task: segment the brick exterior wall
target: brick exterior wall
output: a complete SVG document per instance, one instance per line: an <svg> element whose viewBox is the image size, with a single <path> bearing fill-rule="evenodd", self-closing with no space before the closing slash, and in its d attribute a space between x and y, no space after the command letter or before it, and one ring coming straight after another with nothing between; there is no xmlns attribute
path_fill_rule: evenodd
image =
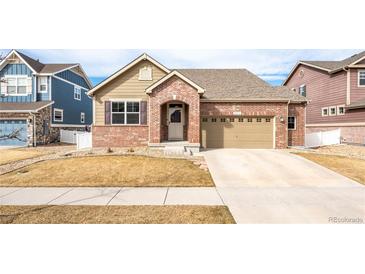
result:
<svg viewBox="0 0 365 274"><path fill-rule="evenodd" d="M163 123L161 123L161 106L169 102L181 102L188 105L188 122L186 130L187 141L191 143L200 143L200 99L197 90L184 81L177 77L173 76L165 82L160 85L153 90L149 98L150 114L150 120L149 124L150 128L150 135L149 137L150 143L160 143L166 135L166 130Z"/></svg>
<svg viewBox="0 0 365 274"><path fill-rule="evenodd" d="M365 144L365 127L363 126L348 126L344 127L333 126L329 127L308 127L306 128L306 132L307 134L316 132L325 131L329 131L337 129L341 129L341 141L345 143L361 144Z"/></svg>
<svg viewBox="0 0 365 274"><path fill-rule="evenodd" d="M148 143L148 126L92 126L92 139L93 147L133 147L146 146Z"/></svg>
<svg viewBox="0 0 365 274"><path fill-rule="evenodd" d="M294 130L288 130L288 146L304 146L305 142L305 104L290 104L288 107L288 116L292 116L296 117L296 129Z"/></svg>
<svg viewBox="0 0 365 274"><path fill-rule="evenodd" d="M289 145L299 146L304 144L305 105L301 104L292 104L288 107L288 103L282 103L278 102L272 103L258 102L260 103L208 102L201 102L197 90L184 81L174 75L168 80L155 88L149 96L148 103L148 126L92 126L93 140L93 147L128 147L145 146L149 143L159 143L167 139L167 135L168 128L166 122L166 104L170 102L179 102L185 104L186 125L184 129L184 139L192 143L200 143L200 116L233 116L233 112L241 112L241 116L250 116L275 117L275 146L280 149L285 148ZM289 113L297 117L297 129L289 133L287 129L287 118ZM280 121L280 117L284 118L283 122Z"/></svg>
<svg viewBox="0 0 365 274"><path fill-rule="evenodd" d="M217 116L221 115L226 116L234 116L233 112L241 112L241 116L251 116L276 117L275 122L275 139L276 148L282 149L288 147L288 132L287 127L288 107L288 103L229 103L207 102L201 102L201 116ZM294 106L290 108L300 117L300 124L296 125L298 130L295 134L291 133L292 139L295 143L295 145L304 145L304 128L300 129L298 128L303 125L304 113L305 107L296 107ZM280 122L280 117L284 117L284 122Z"/></svg>

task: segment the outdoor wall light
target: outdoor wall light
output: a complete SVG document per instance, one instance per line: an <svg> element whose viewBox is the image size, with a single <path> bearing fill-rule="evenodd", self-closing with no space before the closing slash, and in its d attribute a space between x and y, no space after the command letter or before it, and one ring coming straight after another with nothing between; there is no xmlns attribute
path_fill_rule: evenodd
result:
<svg viewBox="0 0 365 274"><path fill-rule="evenodd" d="M279 121L283 123L284 121L284 117L280 116L279 120L281 120Z"/></svg>

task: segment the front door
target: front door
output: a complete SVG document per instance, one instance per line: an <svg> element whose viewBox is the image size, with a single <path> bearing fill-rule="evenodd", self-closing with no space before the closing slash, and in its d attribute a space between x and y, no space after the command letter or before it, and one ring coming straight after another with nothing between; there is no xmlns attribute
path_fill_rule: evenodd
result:
<svg viewBox="0 0 365 274"><path fill-rule="evenodd" d="M168 111L168 140L183 140L183 105L181 104L169 104Z"/></svg>

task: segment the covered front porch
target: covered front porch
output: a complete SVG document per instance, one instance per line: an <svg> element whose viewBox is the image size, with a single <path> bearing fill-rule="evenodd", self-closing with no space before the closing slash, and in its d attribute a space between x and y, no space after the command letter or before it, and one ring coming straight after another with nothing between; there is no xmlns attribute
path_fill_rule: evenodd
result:
<svg viewBox="0 0 365 274"><path fill-rule="evenodd" d="M197 89L182 79L175 75L153 88L149 93L149 146L154 147L189 147L200 148L200 96Z"/></svg>

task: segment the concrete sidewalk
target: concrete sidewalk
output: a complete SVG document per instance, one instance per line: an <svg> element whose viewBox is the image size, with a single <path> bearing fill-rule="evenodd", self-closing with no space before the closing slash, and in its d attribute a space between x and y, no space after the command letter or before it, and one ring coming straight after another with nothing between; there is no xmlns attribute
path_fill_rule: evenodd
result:
<svg viewBox="0 0 365 274"><path fill-rule="evenodd" d="M25 188L5 187L0 187L0 205L224 205L215 187L132 187L112 188L96 187L92 188L88 187L66 188L58 187L29 187Z"/></svg>

